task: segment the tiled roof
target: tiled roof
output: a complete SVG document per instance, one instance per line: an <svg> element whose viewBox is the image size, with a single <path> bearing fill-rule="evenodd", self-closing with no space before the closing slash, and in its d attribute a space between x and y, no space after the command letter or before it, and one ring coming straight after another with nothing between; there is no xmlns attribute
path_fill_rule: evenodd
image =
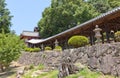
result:
<svg viewBox="0 0 120 78"><path fill-rule="evenodd" d="M21 35L24 36L28 36L35 37L39 37L39 32L26 31L23 31Z"/></svg>

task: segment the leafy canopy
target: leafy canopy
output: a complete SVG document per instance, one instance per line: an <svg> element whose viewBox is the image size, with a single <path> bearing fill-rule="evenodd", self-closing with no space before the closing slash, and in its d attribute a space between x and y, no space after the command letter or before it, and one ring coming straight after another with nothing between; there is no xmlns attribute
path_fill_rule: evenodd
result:
<svg viewBox="0 0 120 78"><path fill-rule="evenodd" d="M68 29L82 23L91 19L95 17L100 14L104 13L110 10L119 6L120 6L120 1L118 0L52 0L51 2L51 6L45 9L42 15L42 19L38 22L38 26L40 30L40 33L43 38L52 36Z"/></svg>
<svg viewBox="0 0 120 78"><path fill-rule="evenodd" d="M95 8L93 6L86 2L82 0L52 0L51 6L45 9L42 15L42 19L39 21L38 26L40 30L41 36L44 37L48 37L56 34L68 29L84 22L92 18L97 16L99 13L95 11Z"/></svg>
<svg viewBox="0 0 120 78"><path fill-rule="evenodd" d="M87 0L88 2L89 3L95 7L96 8L96 12L97 11L100 13L104 13L112 9L120 6L120 0Z"/></svg>

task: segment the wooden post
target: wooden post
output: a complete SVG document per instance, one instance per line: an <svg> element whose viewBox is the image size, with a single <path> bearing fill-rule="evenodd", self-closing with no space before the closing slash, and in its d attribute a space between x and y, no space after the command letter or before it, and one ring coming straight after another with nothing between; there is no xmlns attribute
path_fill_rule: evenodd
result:
<svg viewBox="0 0 120 78"><path fill-rule="evenodd" d="M104 37L103 32L101 33L102 37L102 42L104 45Z"/></svg>
<svg viewBox="0 0 120 78"><path fill-rule="evenodd" d="M63 59L61 62L60 66L59 67L59 71L58 78L64 78L69 75L72 74L74 74L78 71L80 70L74 65L71 57L67 57L67 56L61 59Z"/></svg>
<svg viewBox="0 0 120 78"><path fill-rule="evenodd" d="M0 68L2 72L4 72L4 68L1 62L0 64Z"/></svg>
<svg viewBox="0 0 120 78"><path fill-rule="evenodd" d="M109 36L109 29L108 28L104 23L106 35L107 42L110 43Z"/></svg>
<svg viewBox="0 0 120 78"><path fill-rule="evenodd" d="M90 32L90 44L93 45L93 33L91 32L92 30Z"/></svg>

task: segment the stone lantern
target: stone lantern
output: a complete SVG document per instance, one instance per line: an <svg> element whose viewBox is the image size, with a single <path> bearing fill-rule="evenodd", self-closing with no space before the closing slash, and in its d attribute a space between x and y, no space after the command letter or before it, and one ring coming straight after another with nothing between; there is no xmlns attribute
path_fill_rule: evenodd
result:
<svg viewBox="0 0 120 78"><path fill-rule="evenodd" d="M102 31L102 29L97 26L99 25L96 25L96 27L93 31L95 32L95 36L97 40L97 42L100 42L101 40L102 34L101 36L100 31Z"/></svg>
<svg viewBox="0 0 120 78"><path fill-rule="evenodd" d="M114 42L115 40L115 34L114 30L111 30L110 33L111 38Z"/></svg>
<svg viewBox="0 0 120 78"><path fill-rule="evenodd" d="M55 43L55 47L56 45L57 47L59 42L57 40L57 38L54 43Z"/></svg>
<svg viewBox="0 0 120 78"><path fill-rule="evenodd" d="M44 45L42 43L41 45L41 49L43 52L44 49Z"/></svg>

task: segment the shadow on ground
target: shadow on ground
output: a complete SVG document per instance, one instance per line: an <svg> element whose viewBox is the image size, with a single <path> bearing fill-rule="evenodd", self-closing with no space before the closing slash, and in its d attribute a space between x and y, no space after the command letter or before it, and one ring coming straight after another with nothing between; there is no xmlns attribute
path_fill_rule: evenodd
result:
<svg viewBox="0 0 120 78"><path fill-rule="evenodd" d="M6 70L4 71L6 72L1 72L0 70L0 78L6 78L16 73L18 68L20 67L18 66L13 66L15 67L10 67Z"/></svg>

